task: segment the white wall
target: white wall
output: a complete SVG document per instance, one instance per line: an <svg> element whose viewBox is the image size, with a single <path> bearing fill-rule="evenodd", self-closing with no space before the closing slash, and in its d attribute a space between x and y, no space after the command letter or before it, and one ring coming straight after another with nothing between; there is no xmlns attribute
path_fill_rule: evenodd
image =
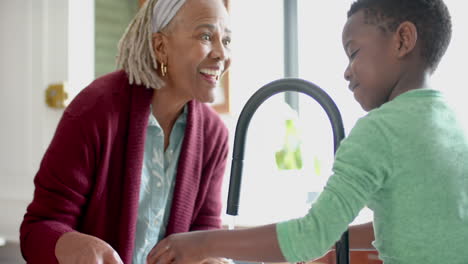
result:
<svg viewBox="0 0 468 264"><path fill-rule="evenodd" d="M18 240L18 229L27 205L31 200L34 188L33 180L43 154L49 143L63 110L48 108L45 103L45 90L50 83L67 82L70 96L75 95L83 84L92 80L94 69L94 52L93 12L94 4L92 0L80 1L48 0L1 0L0 5L0 59L0 99L0 121L2 128L0 132L0 236L12 240ZM70 8L80 9L80 13L71 15ZM76 22L87 26L78 29ZM79 39L72 32L77 31Z"/></svg>

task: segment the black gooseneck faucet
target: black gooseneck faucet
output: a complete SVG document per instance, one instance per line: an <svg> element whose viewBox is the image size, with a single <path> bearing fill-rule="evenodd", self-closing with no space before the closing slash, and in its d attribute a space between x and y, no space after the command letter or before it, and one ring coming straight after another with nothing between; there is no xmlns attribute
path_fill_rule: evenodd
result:
<svg viewBox="0 0 468 264"><path fill-rule="evenodd" d="M277 93L289 91L293 91L303 93L308 95L317 101L325 111L331 123L333 133L334 147L334 153L337 150L341 141L344 137L344 128L340 112L335 104L328 94L315 84L298 78L286 78L277 80L265 85L254 93L249 99L242 110L238 120L235 133L233 153L227 207L227 214L232 215L238 215L240 193L245 145L246 134L251 118L260 105L266 100ZM336 260L337 264L349 264L349 246L348 231L345 231L340 239L336 244Z"/></svg>

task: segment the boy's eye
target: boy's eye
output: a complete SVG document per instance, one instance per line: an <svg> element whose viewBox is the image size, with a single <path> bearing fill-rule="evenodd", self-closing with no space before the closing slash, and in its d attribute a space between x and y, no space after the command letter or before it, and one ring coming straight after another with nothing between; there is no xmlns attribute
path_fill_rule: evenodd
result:
<svg viewBox="0 0 468 264"><path fill-rule="evenodd" d="M355 50L355 51L351 53L350 58L351 59L352 59L356 56L359 51L359 49Z"/></svg>

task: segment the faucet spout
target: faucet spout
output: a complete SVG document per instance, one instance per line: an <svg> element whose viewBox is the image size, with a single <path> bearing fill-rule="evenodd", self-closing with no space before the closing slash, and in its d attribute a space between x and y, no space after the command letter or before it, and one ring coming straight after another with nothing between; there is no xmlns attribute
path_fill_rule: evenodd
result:
<svg viewBox="0 0 468 264"><path fill-rule="evenodd" d="M232 215L238 215L240 192L245 146L246 135L251 118L261 104L272 96L281 92L292 91L303 93L315 99L322 107L325 111L331 123L333 133L334 149L335 153L341 141L344 137L344 128L340 112L334 102L326 92L316 85L310 82L296 78L283 78L267 84L255 92L249 99L243 108L239 117L236 128L234 142L228 198L227 207L227 214ZM349 257L348 230L343 235L340 241L336 244L337 264L345 264L349 263Z"/></svg>

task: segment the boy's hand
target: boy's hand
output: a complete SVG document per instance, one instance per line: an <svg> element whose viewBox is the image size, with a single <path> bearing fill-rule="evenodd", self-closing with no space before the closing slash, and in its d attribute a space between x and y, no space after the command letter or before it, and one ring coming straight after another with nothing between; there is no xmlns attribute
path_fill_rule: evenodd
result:
<svg viewBox="0 0 468 264"><path fill-rule="evenodd" d="M84 264L95 263L118 264L123 264L123 263L118 254L108 243L96 237L76 232L69 232L62 235L57 241L55 249L55 254L57 259L60 264Z"/></svg>

